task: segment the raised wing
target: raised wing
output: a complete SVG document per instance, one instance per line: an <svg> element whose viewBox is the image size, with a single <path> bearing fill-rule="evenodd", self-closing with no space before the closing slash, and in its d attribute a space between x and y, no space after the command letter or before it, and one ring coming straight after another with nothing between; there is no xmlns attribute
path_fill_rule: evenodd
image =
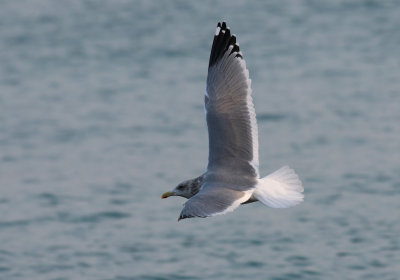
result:
<svg viewBox="0 0 400 280"><path fill-rule="evenodd" d="M209 137L209 158L207 170L207 181L221 181L227 178L226 174L233 174L241 177L258 178L258 132L255 111L251 95L251 80L236 39L231 33L225 22L218 24L212 47L209 63L205 101L205 106Z"/></svg>

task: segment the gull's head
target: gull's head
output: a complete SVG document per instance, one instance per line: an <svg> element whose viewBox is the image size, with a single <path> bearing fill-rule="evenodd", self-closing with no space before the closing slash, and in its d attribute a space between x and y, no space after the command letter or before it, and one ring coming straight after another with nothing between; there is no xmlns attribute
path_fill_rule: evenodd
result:
<svg viewBox="0 0 400 280"><path fill-rule="evenodd" d="M190 181L184 181L178 185L171 191L169 191L163 194L162 197L163 199L172 196L179 196L187 198L191 198L189 197L193 196L191 187L192 185Z"/></svg>
<svg viewBox="0 0 400 280"><path fill-rule="evenodd" d="M163 199L172 196L180 196L186 198L190 198L198 193L204 181L205 175L206 174L203 174L198 177L193 179L184 181L178 185L171 191L164 193L162 196Z"/></svg>

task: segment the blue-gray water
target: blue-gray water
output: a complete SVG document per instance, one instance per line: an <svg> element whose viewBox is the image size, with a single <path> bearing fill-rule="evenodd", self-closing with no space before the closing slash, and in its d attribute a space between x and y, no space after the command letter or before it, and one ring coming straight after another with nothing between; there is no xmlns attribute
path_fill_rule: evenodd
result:
<svg viewBox="0 0 400 280"><path fill-rule="evenodd" d="M60 280L73 279L273 279L400 279L400 52L400 6L398 1L189 1L9 1L0 1L0 279ZM160 195L181 181L198 175L205 169L208 150L207 133L202 103L210 48L217 21L225 18L238 38L250 71L260 136L260 174L265 175L288 163L299 173L305 188L305 202L294 208L282 210L266 208L260 204L246 205L227 215L204 219L177 220L184 198L160 199Z"/></svg>

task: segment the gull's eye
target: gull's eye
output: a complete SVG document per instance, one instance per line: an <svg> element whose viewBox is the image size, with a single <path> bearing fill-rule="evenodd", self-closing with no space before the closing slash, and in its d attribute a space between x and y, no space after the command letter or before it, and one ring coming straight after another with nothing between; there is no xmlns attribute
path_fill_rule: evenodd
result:
<svg viewBox="0 0 400 280"><path fill-rule="evenodd" d="M183 187L185 186L181 185L176 188L181 191L185 188Z"/></svg>

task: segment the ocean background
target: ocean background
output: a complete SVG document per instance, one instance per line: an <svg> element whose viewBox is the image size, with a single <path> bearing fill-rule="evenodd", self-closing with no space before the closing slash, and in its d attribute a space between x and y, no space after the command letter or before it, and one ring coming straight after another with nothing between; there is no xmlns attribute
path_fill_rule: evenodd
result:
<svg viewBox="0 0 400 280"><path fill-rule="evenodd" d="M1 0L0 5L0 279L59 280L79 279L124 280L268 279L275 280L306 279L367 279L400 280L400 2L371 0L337 1L132 1L124 0L102 1ZM260 174L264 176L287 164L297 170L305 189L305 202L291 209L270 209L258 203L246 205L227 215L204 219L177 220L185 199L176 197L161 200L160 196L182 181L200 175L206 168L208 152L208 139L203 105L209 53L217 22L224 19L237 36L252 79L253 94L259 127L260 151Z"/></svg>

